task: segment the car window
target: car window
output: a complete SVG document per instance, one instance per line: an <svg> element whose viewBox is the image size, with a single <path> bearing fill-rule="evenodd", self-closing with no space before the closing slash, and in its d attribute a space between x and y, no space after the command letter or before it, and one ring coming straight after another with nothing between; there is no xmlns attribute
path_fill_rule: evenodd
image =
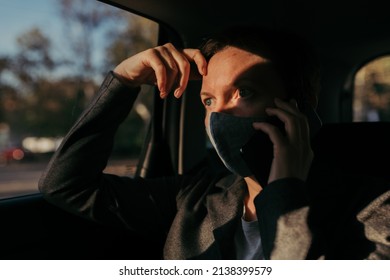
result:
<svg viewBox="0 0 390 280"><path fill-rule="evenodd" d="M373 60L366 64L357 71L354 81L353 115L353 121L390 121L390 56L384 56Z"/></svg>
<svg viewBox="0 0 390 280"><path fill-rule="evenodd" d="M91 100L108 72L123 59L139 51L157 44L158 25L152 21L98 1L80 0L70 0L8 1L0 0L0 30L2 38L0 42L0 198L38 192L37 183L41 173L68 130ZM107 172L130 176L134 173L151 115L152 88L143 87L131 113L120 128L115 140L112 156L106 169Z"/></svg>

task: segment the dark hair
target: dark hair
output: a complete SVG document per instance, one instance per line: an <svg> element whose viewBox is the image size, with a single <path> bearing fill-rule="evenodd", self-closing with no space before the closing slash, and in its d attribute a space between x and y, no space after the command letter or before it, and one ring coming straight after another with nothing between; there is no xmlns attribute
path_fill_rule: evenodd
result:
<svg viewBox="0 0 390 280"><path fill-rule="evenodd" d="M207 61L215 54L220 51L229 46L236 47L261 56L270 60L275 66L283 81L287 94L289 98L296 98L298 102L308 101L313 107L317 106L320 84L319 65L318 60L313 48L306 40L296 34L286 30L268 28L257 26L235 26L224 30L205 39L200 49Z"/></svg>

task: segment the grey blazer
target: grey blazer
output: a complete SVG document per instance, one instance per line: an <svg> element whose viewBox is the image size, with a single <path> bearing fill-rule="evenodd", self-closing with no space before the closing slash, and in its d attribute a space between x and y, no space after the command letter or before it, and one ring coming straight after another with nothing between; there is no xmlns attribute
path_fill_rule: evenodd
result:
<svg viewBox="0 0 390 280"><path fill-rule="evenodd" d="M163 255L165 259L235 259L234 234L241 217L246 186L243 179L233 174L213 173L206 167L188 175L154 179L121 177L103 173L112 148L115 132L131 109L140 89L126 87L110 72L92 103L73 126L54 155L39 182L39 188L48 201L70 212L104 224L124 227L154 239L165 239L165 245ZM272 182L256 197L255 202L264 254L267 259L390 259L390 194L388 182L377 182L378 188L373 192L366 186L374 182L369 178L344 178L338 181L337 189L332 178L318 180L309 178L307 184L293 177Z"/></svg>

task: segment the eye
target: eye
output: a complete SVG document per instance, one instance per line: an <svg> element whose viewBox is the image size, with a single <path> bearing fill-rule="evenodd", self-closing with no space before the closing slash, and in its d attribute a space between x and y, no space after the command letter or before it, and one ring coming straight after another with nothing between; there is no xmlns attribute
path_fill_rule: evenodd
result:
<svg viewBox="0 0 390 280"><path fill-rule="evenodd" d="M240 88L238 89L239 91L239 96L242 98L246 98L250 97L255 93L251 90L246 88Z"/></svg>
<svg viewBox="0 0 390 280"><path fill-rule="evenodd" d="M203 101L205 106L207 106L205 107L211 106L212 102L211 98L205 98L207 99L203 99L205 100Z"/></svg>

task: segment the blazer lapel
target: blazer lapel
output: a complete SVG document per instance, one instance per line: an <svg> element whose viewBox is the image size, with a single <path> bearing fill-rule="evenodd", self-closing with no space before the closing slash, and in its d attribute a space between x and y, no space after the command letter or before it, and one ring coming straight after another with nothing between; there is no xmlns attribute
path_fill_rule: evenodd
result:
<svg viewBox="0 0 390 280"><path fill-rule="evenodd" d="M234 236L243 211L243 199L246 192L246 183L242 178L234 175L222 178L215 186L220 189L216 193L212 194L207 197L207 204L208 214L212 225L215 242L220 253L222 259L234 259L235 255Z"/></svg>
<svg viewBox="0 0 390 280"><path fill-rule="evenodd" d="M193 197L198 196L193 193L188 195L184 204L179 210L172 224L164 249L164 258L169 259L235 259L234 235L237 228L239 219L242 215L243 203L243 197L246 189L246 185L243 179L233 175L222 178L212 185L203 199L191 201ZM195 193L196 188L192 189Z"/></svg>

